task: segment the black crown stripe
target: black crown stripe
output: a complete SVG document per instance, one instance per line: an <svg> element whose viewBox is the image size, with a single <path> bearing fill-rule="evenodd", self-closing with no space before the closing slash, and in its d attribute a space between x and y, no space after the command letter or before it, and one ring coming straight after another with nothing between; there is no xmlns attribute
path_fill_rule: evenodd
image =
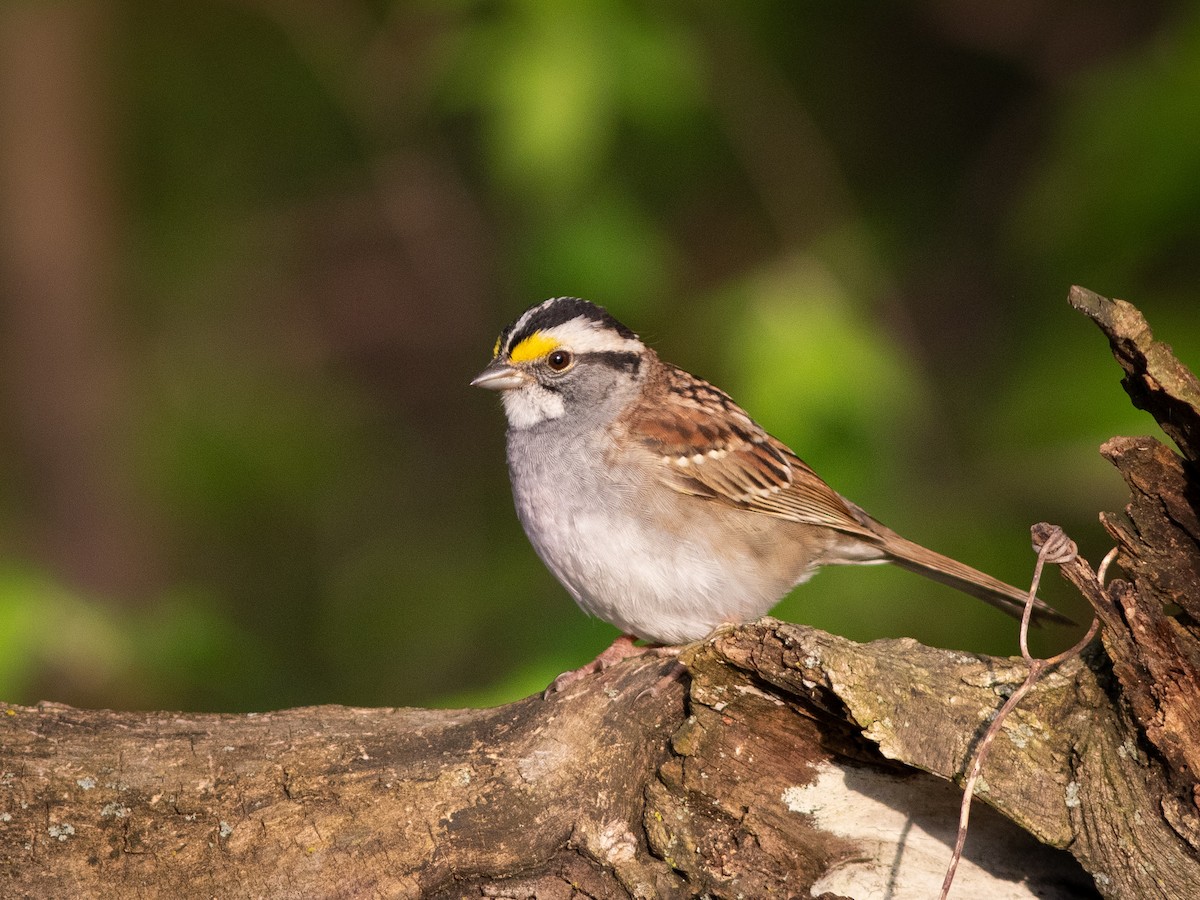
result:
<svg viewBox="0 0 1200 900"><path fill-rule="evenodd" d="M574 297L559 297L546 302L524 323L519 332L513 333L520 318L505 328L501 335L502 348L506 351L510 350L532 334L540 330L547 330L577 318L582 318L599 323L615 332L623 338L637 340L637 334L611 316L605 309L583 299Z"/></svg>

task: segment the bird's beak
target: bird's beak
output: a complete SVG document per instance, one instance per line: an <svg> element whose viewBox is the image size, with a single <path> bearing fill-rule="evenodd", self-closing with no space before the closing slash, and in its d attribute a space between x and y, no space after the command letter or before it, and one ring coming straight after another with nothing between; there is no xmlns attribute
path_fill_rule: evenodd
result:
<svg viewBox="0 0 1200 900"><path fill-rule="evenodd" d="M498 359L491 363L469 383L474 386L497 391L509 390L526 384L529 380L529 376L524 372Z"/></svg>

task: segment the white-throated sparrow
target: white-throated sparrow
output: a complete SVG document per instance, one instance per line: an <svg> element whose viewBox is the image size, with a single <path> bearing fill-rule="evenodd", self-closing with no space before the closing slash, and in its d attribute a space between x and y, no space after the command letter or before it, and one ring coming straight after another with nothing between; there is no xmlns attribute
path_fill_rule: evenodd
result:
<svg viewBox="0 0 1200 900"><path fill-rule="evenodd" d="M824 565L893 563L963 591L1018 617L1022 614L1026 592L901 537L834 491L783 443L769 435L720 389L662 360L631 331L598 306L577 298L559 297L532 307L500 333L492 361L471 384L501 392L508 423L507 458L517 513L536 552L584 610L615 625L627 635L666 645L700 640L722 624L750 621L765 614L784 594ZM615 643L598 667L628 652L631 637ZM1039 600L1035 612L1043 618L1069 621Z"/></svg>

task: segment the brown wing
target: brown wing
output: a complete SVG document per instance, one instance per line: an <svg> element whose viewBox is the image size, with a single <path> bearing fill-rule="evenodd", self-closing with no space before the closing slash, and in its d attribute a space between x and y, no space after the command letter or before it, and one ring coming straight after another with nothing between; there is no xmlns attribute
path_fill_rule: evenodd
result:
<svg viewBox="0 0 1200 900"><path fill-rule="evenodd" d="M785 445L768 434L726 394L710 384L673 367L668 367L663 384L637 409L637 431L644 447L659 458L661 481L676 491L798 522L824 526L877 541L878 537L851 506ZM670 391L672 402L663 402Z"/></svg>
<svg viewBox="0 0 1200 900"><path fill-rule="evenodd" d="M901 537L837 494L784 444L769 435L722 391L674 367L666 366L647 387L647 396L634 411L633 429L645 449L657 458L661 481L678 492L800 523L822 526L850 535L878 549L878 554L847 552L824 556L821 563L881 561L885 559L979 598L1017 617L1023 613L1026 592ZM1038 599L1033 613L1039 618L1071 622Z"/></svg>

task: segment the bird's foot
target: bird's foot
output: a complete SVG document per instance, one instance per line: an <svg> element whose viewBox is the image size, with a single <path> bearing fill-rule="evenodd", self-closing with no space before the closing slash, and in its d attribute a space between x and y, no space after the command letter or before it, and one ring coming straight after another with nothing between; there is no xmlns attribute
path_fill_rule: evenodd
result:
<svg viewBox="0 0 1200 900"><path fill-rule="evenodd" d="M636 636L623 633L611 645L590 662L578 668L562 673L548 686L543 695L543 699L548 699L551 695L560 692L574 682L589 675L603 671L620 661L632 657L641 655L652 650L663 649L635 645Z"/></svg>

